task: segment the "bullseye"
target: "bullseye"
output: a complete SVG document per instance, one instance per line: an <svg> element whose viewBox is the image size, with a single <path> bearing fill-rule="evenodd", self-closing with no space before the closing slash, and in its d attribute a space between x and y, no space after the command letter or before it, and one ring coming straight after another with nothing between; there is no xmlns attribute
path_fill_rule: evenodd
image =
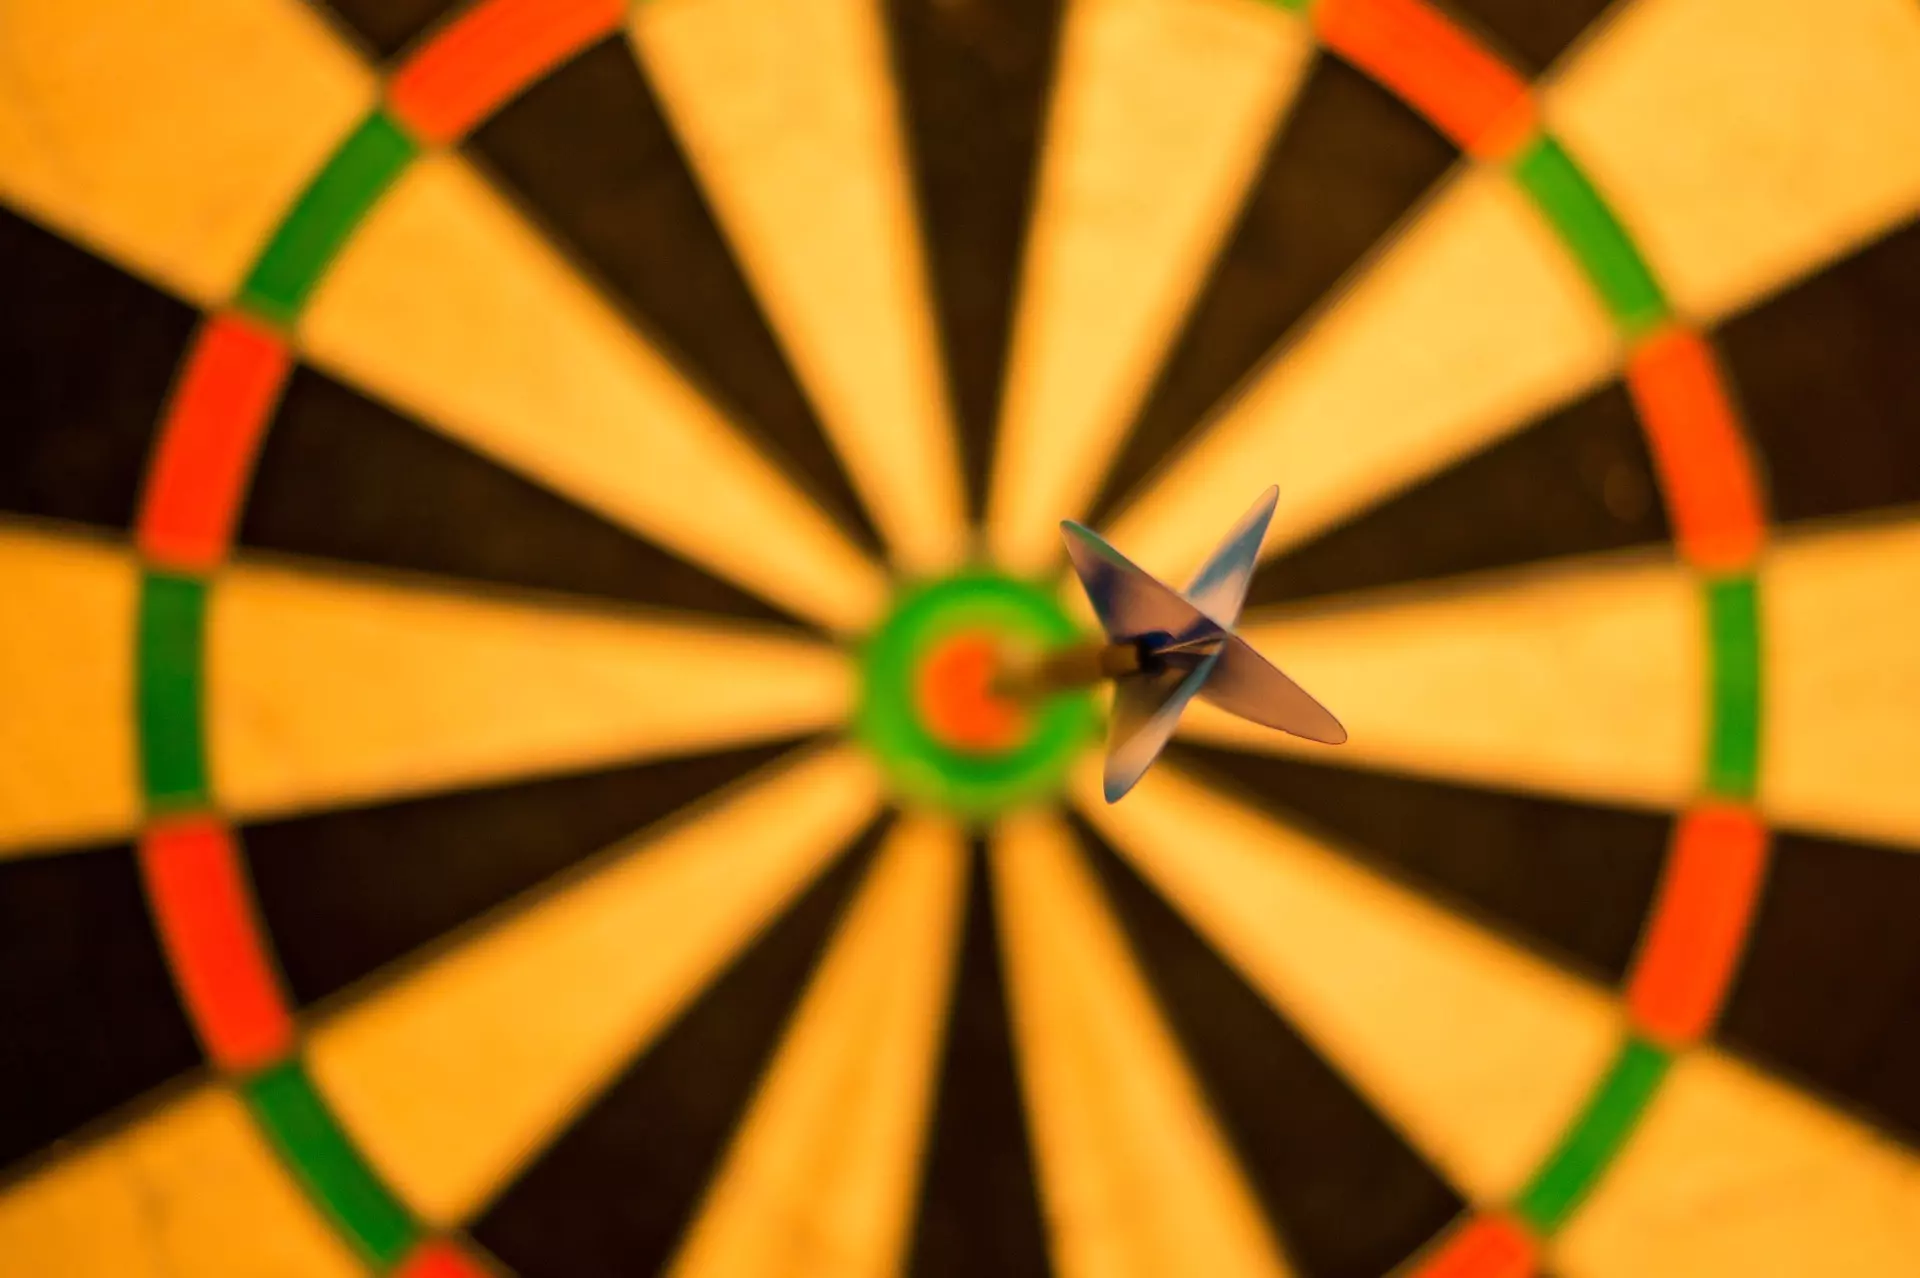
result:
<svg viewBox="0 0 1920 1278"><path fill-rule="evenodd" d="M925 659L916 677L915 703L922 722L937 741L956 751L987 754L1003 752L1016 746L1028 732L1028 716L1019 704L994 694L991 686L1001 663L1001 642L991 632L960 633L938 644Z"/></svg>
<svg viewBox="0 0 1920 1278"><path fill-rule="evenodd" d="M1047 652L1084 639L1051 590L981 568L914 585L901 592L890 615L863 645L861 700L855 732L880 764L896 796L967 816L985 816L1056 794L1072 762L1099 739L1099 710L1084 689L1026 704L998 694L993 686L1007 652Z"/></svg>

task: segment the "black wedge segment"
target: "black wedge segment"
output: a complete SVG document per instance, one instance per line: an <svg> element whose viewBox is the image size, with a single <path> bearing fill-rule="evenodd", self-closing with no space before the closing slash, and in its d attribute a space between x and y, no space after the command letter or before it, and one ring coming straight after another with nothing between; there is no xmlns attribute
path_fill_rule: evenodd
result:
<svg viewBox="0 0 1920 1278"><path fill-rule="evenodd" d="M522 1278L621 1278L664 1272L687 1228L848 900L865 872L882 832L882 823L868 832L759 937L492 1206L473 1227L474 1236Z"/></svg>
<svg viewBox="0 0 1920 1278"><path fill-rule="evenodd" d="M1278 819L1328 840L1363 863L1538 950L1555 961L1610 984L1623 981L1658 882L1671 836L1670 816L1330 766L1179 742L1168 749L1168 761L1216 781Z"/></svg>
<svg viewBox="0 0 1920 1278"><path fill-rule="evenodd" d="M201 1053L177 1000L160 945L151 929L137 861L130 845L113 845L0 861L0 1066L0 1083L14 1099L0 1109L0 1171L25 1155L200 1063Z"/></svg>
<svg viewBox="0 0 1920 1278"><path fill-rule="evenodd" d="M1509 61L1523 76L1531 79L1549 66L1609 8L1610 0L1464 0L1447 0L1439 7L1458 15L1462 26L1482 39L1496 54Z"/></svg>
<svg viewBox="0 0 1920 1278"><path fill-rule="evenodd" d="M908 1269L913 1278L970 1278L981 1273L1014 1278L1042 1278L1052 1272L1042 1220L1033 1157L1013 1051L1002 943L987 849L977 838L972 847L961 951L951 1000L941 1069Z"/></svg>
<svg viewBox="0 0 1920 1278"><path fill-rule="evenodd" d="M291 989L301 1006L325 997L631 836L645 827L768 764L793 746L786 742L289 818L245 826L242 836L260 907Z"/></svg>
<svg viewBox="0 0 1920 1278"><path fill-rule="evenodd" d="M1718 1040L1762 1063L1835 1098L1920 1150L1920 925L1920 855L1911 850L1790 834L1776 835L1768 879L1748 942L1745 960L1719 1023Z"/></svg>
<svg viewBox="0 0 1920 1278"><path fill-rule="evenodd" d="M1016 292L1063 6L1060 0L886 0L902 108L961 440L971 512L977 517L984 504Z"/></svg>
<svg viewBox="0 0 1920 1278"><path fill-rule="evenodd" d="M1461 1198L1300 1036L1133 868L1076 815L1077 831L1167 1019L1272 1224L1294 1272L1304 1278L1378 1278L1437 1236L1464 1207Z"/></svg>
<svg viewBox="0 0 1920 1278"><path fill-rule="evenodd" d="M870 549L878 544L873 530L730 251L657 99L624 35L612 36L584 52L506 106L473 134L468 145L562 247L573 251L587 276L598 281L696 382L850 533Z"/></svg>
<svg viewBox="0 0 1920 1278"><path fill-rule="evenodd" d="M774 607L500 465L303 365L293 374L260 454L238 537L242 546L500 584L596 596L675 610L765 621L789 619Z"/></svg>
<svg viewBox="0 0 1920 1278"><path fill-rule="evenodd" d="M333 11L383 59L390 59L414 42L427 29L455 11L470 8L474 0L326 0L326 7Z"/></svg>
<svg viewBox="0 0 1920 1278"><path fill-rule="evenodd" d="M1267 358L1276 346L1394 228L1455 158L1455 149L1418 115L1368 77L1335 58L1318 57L1255 178L1244 213L1168 358L1103 488L1092 522L1096 526L1179 446L1193 429Z"/></svg>
<svg viewBox="0 0 1920 1278"><path fill-rule="evenodd" d="M1721 326L1715 340L1735 383L1749 432L1766 463L1773 512L1781 521L1845 515L1920 501L1920 358L1920 221L1912 222L1870 247Z"/></svg>
<svg viewBox="0 0 1920 1278"><path fill-rule="evenodd" d="M1609 551L1640 544L1668 542L1670 534L1658 484L1635 411L1623 385L1616 381L1264 564L1248 590L1250 606L1524 564L1539 560Z"/></svg>
<svg viewBox="0 0 1920 1278"><path fill-rule="evenodd" d="M0 428L0 512L78 521L122 530L132 524L151 441L198 317L191 309L0 206L0 274L7 300L0 308L0 383L6 387L4 426Z"/></svg>

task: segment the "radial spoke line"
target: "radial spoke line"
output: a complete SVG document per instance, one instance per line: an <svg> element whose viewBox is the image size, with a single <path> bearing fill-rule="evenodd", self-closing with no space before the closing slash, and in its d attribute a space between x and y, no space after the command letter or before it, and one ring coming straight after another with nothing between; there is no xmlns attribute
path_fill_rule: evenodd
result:
<svg viewBox="0 0 1920 1278"><path fill-rule="evenodd" d="M886 25L893 77L911 171L964 469L968 515L977 522L987 499L1005 380L1007 352L1042 140L1067 0L977 0L960 7L917 0L878 0Z"/></svg>
<svg viewBox="0 0 1920 1278"><path fill-rule="evenodd" d="M657 90L642 70L625 32L627 5L598 5L606 20L600 37L504 106L471 135L466 148L638 326L671 352L677 367L730 412L737 412L743 429L865 549L879 540L730 246ZM525 21L544 21L568 7L539 0L497 0L489 10L512 9ZM450 89L466 83L456 69L445 80Z"/></svg>
<svg viewBox="0 0 1920 1278"><path fill-rule="evenodd" d="M308 366L300 366L286 380L270 422L257 423L251 489L232 539L240 553L256 550L523 589L531 589L751 623L790 621L790 615L568 500ZM144 539L148 554L165 562L207 563L228 553L225 529L182 545L179 536ZM199 485L186 481L172 486L180 509L201 511L200 522L185 522L184 531L199 532L209 509ZM162 433L169 446L196 434L173 426ZM154 495L165 495L170 485L157 477ZM178 450L184 460L201 457L188 447ZM199 433L228 439L238 431ZM154 520L145 518L142 533L154 532Z"/></svg>
<svg viewBox="0 0 1920 1278"><path fill-rule="evenodd" d="M1155 480L1199 429L1209 429L1318 319L1353 281L1372 273L1370 264L1406 223L1413 222L1459 157L1453 141L1365 69L1333 57L1315 58L1283 130L1277 134L1230 248L1223 254L1206 293L1199 299L1092 511L1104 523L1115 506ZM1334 6L1318 6L1313 13L1322 21Z"/></svg>
<svg viewBox="0 0 1920 1278"><path fill-rule="evenodd" d="M1602 993L1347 861L1340 851L1258 816L1226 795L1164 766L1129 797L1126 812L1100 804L1097 789L1080 791L1081 808L1132 864L1411 1141L1479 1202L1498 1201L1516 1189L1550 1148L1614 1049L1619 1013Z"/></svg>
<svg viewBox="0 0 1920 1278"><path fill-rule="evenodd" d="M1174 1275L1198 1272L1282 1278L1289 1273L1256 1198L1132 957L1067 827L1055 817L1011 818L999 831L993 856L1005 887L1013 1013L1056 1266L1068 1278L1087 1278L1115 1272Z"/></svg>
<svg viewBox="0 0 1920 1278"><path fill-rule="evenodd" d="M1493 154L1513 154L1512 175L1538 202L1629 336L1645 335L1671 312L1655 277L1672 282L1683 311L1708 318L1749 302L1910 216L1920 204L1920 167L1910 159L1858 161L1860 155L1911 157L1920 151L1902 134L1920 114L1910 100L1920 64L1920 23L1885 0L1856 0L1832 21L1789 5L1763 30L1740 18L1741 40L1710 39L1716 56L1697 60L1687 50L1729 21L1719 0L1644 0L1561 73L1545 92L1546 114L1580 164L1553 137L1510 132ZM1316 431L1327 445L1292 438L1311 423L1374 416L1322 368L1347 346L1403 321L1368 302L1369 280L1251 386L1240 404L1124 514L1119 535L1146 549L1147 565L1177 573L1198 563L1207 509L1234 505L1223 489L1269 471L1296 497L1292 511L1284 497L1268 549L1289 545L1570 395L1615 359L1585 300L1537 224L1476 237L1491 251L1465 286L1448 289L1419 335L1385 332L1402 350L1368 350L1347 376L1413 392L1366 437L1392 441L1377 459L1347 432ZM1741 183L1701 185L1703 153L1764 157L1743 167ZM1817 201L1794 203L1794 216L1773 215L1787 188L1805 179L1809 166L1830 174ZM1450 375L1451 387L1429 391L1414 370L1391 372L1410 350ZM1375 273L1408 257L1435 258L1440 250L1416 248L1435 233L1416 224ZM1681 499L1682 537L1695 499L1687 490L1711 460L1701 456L1691 471L1665 477ZM1696 556L1737 566L1747 557L1708 530ZM1405 313L1435 263L1385 289ZM1436 203L1426 220L1463 220L1451 196ZM1482 314L1504 312L1507 332L1477 332ZM1558 274L1561 299L1546 310L1545 272ZM1821 105L1801 111L1783 79ZM1439 62L1443 40L1429 32L1427 55ZM1534 244L1546 249L1537 265L1519 266ZM1491 370L1477 379L1458 376L1462 364ZM1531 297L1506 283L1535 276ZM1586 175L1587 166L1608 195L1603 204ZM1589 316L1568 330L1569 306ZM1536 349L1558 368L1528 363ZM1865 134L1846 121L1874 119ZM1478 403L1459 402L1468 382Z"/></svg>
<svg viewBox="0 0 1920 1278"><path fill-rule="evenodd" d="M628 33L753 284L847 469L903 569L920 575L954 565L967 550L962 479L902 147L879 0L843 0L815 6L768 6L753 0L719 0L712 4L636 6Z"/></svg>
<svg viewBox="0 0 1920 1278"><path fill-rule="evenodd" d="M196 98L220 78L200 75L184 83L173 69L205 62L167 40L179 31L210 40L209 47L268 75L288 73L278 88L302 85L309 59L351 66L304 7L287 5L186 21L170 10L170 27L152 40L150 11L113 28L116 44L42 20L29 30L49 64L75 74L55 87L54 100L86 102L94 120L110 117L96 101L141 84L155 57L168 65L172 92L143 97L138 118L162 124L157 146L139 148L132 194L150 173L164 173L193 197L183 204L171 191L147 205L163 215L115 219L122 191L111 175L126 159L109 133L87 144L84 123L65 162L94 167L91 183L49 183L30 146L22 152L17 120L0 120L0 186L38 212L203 300L225 298L238 283L237 308L273 323L298 322L305 334L327 309L306 307L321 285L342 283L330 266L411 162L416 147L380 108L364 114L323 165L304 164L291 174L307 185L269 187L290 175L274 162L241 163L232 171L261 186L235 195L221 186L223 169L195 159L195 146L224 143L237 124L249 141L273 115L225 102L210 114ZM179 394L161 421L162 435L139 514L139 542L156 567L141 589L138 620L139 748L147 799L164 808L205 807L210 801L202 708L207 589L196 576L217 562L239 521L251 453L290 360L284 341L270 333L228 361L219 339L236 316L223 313L205 327ZM546 359L520 370L527 406L547 429L554 402L541 378L568 380L588 403L625 415L650 420L654 443L672 440L661 419L678 414L697 463L690 474L659 463L646 473L682 499L704 479L763 518L789 517L788 535L749 554L736 542L728 554L752 585L756 558L793 595L811 595L797 610L841 628L858 628L878 605L879 574L659 361L558 266L549 262L529 298L525 270L491 317L484 306L455 309L460 323L511 327L548 311L555 284L602 330L601 376L576 380L577 361ZM309 1087L300 1057L254 1079L289 1078L292 1107L254 1095L256 1116L300 1177L362 1254L383 1264L412 1263L459 1273L469 1268L457 1251L422 1239L409 1212L356 1156L350 1136L338 1130L328 1103ZM696 558L743 532L758 532L720 501L698 510L707 544L690 548L684 527L661 539ZM251 913L244 886L222 898L223 922L245 934ZM195 951L177 946L168 955L184 993L196 1000ZM456 342L452 364L437 374L463 380L475 353ZM267 1011L284 1012L283 996L269 976L257 985ZM577 355L583 334L561 332L554 349ZM230 214L236 209L261 219L240 236ZM267 970L272 962L255 937L248 952ZM357 345L350 334L331 353L351 359ZM478 353L491 369L502 367L498 346ZM213 863L234 868L237 853L222 847ZM656 504L641 530L657 533L662 516ZM60 57L76 41L86 47L83 60ZM521 467L550 482L556 467L525 466ZM484 244L465 266L495 258ZM229 1044L222 1064L235 1065L242 1056ZM243 284L234 272L257 252ZM181 221L211 235L180 234ZM173 164L156 161L155 151L177 155ZM499 452L497 432L480 447ZM197 1025L207 1042L216 1021ZM307 150L297 143L284 148L290 158ZM212 501L188 500L196 487ZM332 145L335 132L310 140ZM343 1180L327 1169L354 1169ZM591 469L576 457L574 473ZM311 115L336 123L325 109Z"/></svg>
<svg viewBox="0 0 1920 1278"><path fill-rule="evenodd" d="M968 850L965 905L937 1082L934 1111L905 1271L913 1275L942 1278L990 1272L1017 1278L1046 1278L1053 1270L1034 1159L1033 1132L1019 1077L1008 979L1004 884L991 867L991 853L984 839L974 837Z"/></svg>
<svg viewBox="0 0 1920 1278"><path fill-rule="evenodd" d="M303 345L318 363L487 455L799 614L839 630L857 629L875 617L884 587L878 570L599 297L464 162L431 155L410 168L345 249L301 321Z"/></svg>
<svg viewBox="0 0 1920 1278"><path fill-rule="evenodd" d="M1705 771L1709 790L1734 798L1752 794L1767 818L1791 828L1920 847L1920 812L1895 774L1913 751L1917 677L1900 609L1920 548L1920 524L1900 518L1850 527L1803 526L1777 538L1755 576L1693 581L1681 567L1633 555L1555 561L1518 573L1486 573L1437 586L1329 597L1249 614L1246 636L1341 714L1353 737L1333 752L1253 727L1202 704L1182 724L1188 739L1229 748L1292 755L1335 766L1385 769L1477 785L1644 808L1681 806ZM1705 708L1704 724L1673 713L1675 706ZM1768 676L1761 696L1761 654Z"/></svg>
<svg viewBox="0 0 1920 1278"><path fill-rule="evenodd" d="M1763 521L1756 477L1716 363L1696 337L1660 331L1672 312L1661 287L1623 225L1579 164L1548 134L1523 135L1533 126L1530 98L1497 110L1479 93L1478 137L1460 135L1473 84L1511 96L1512 77L1422 3L1375 2L1339 8L1323 5L1315 11L1319 32L1484 157L1512 156L1511 172L1562 241L1626 338L1639 343L1628 372L1684 556L1692 566L1725 575L1701 581L1708 633L1707 767L1699 788L1718 799L1747 800L1755 787L1760 724L1757 609L1752 571ZM1635 988L1634 1015L1641 1028L1676 1034L1682 1042L1709 1023L1739 956L1751 916L1753 891L1732 894L1721 942L1683 962L1682 947L1660 944L1687 915L1685 832L1715 813L1689 814ZM1663 1074L1665 1052L1629 1036L1618 1061L1517 1204L1535 1235L1556 1231L1612 1161ZM1507 1218L1482 1217L1423 1260L1423 1272L1440 1275L1466 1264L1528 1263L1530 1238ZM1346 19L1359 11L1371 16L1355 26ZM1755 859L1764 865L1764 840Z"/></svg>
<svg viewBox="0 0 1920 1278"><path fill-rule="evenodd" d="M897 826L805 997L669 1271L678 1278L749 1274L879 1276L898 1272L908 1232L932 1101L934 1074L960 918L965 848L956 828L936 820L910 818Z"/></svg>
<svg viewBox="0 0 1920 1278"><path fill-rule="evenodd" d="M1268 8L1203 0L1076 0L1068 10L1020 290L987 514L988 543L997 563L1019 571L1040 571L1058 560L1057 520L1084 514L1246 197L1268 139L1279 129L1307 67L1310 46L1305 22Z"/></svg>
<svg viewBox="0 0 1920 1278"><path fill-rule="evenodd" d="M1673 816L1326 764L1316 756L1296 757L1175 742L1166 759L1226 785L1260 810L1343 848L1362 863L1434 900L1465 911L1557 964L1618 988L1632 967L1649 907L1654 901L1675 835Z"/></svg>
<svg viewBox="0 0 1920 1278"><path fill-rule="evenodd" d="M452 948L330 1015L310 1034L308 1056L313 1075L375 1167L425 1218L446 1225L478 1213L677 1013L754 932L828 863L874 815L876 782L864 760L838 748L766 770L718 803L620 848L601 865L459 940Z"/></svg>
<svg viewBox="0 0 1920 1278"><path fill-rule="evenodd" d="M1751 574L1763 523L1758 478L1713 356L1690 333L1661 331L1670 307L1647 263L1581 166L1549 134L1532 135L1532 102L1512 95L1513 78L1418 1L1316 8L1319 32L1484 157L1513 156L1510 170L1606 307L1619 334L1640 344L1627 370L1682 553L1691 565L1723 574ZM1528 1265L1537 1235L1557 1229L1614 1159L1661 1074L1627 1069L1633 1061L1666 1059L1658 1047L1638 1054L1633 1037L1521 1201L1527 1228L1502 1215L1479 1217L1422 1260L1422 1272L1438 1276L1469 1266ZM1717 799L1747 799L1756 785L1760 723L1757 609L1751 575L1725 575L1700 582L1708 637L1705 672L1660 670L1707 687L1704 780L1690 785L1670 754L1656 775L1606 777L1610 790L1638 789L1640 801L1675 801L1703 789ZM1466 452L1579 388L1582 369L1528 387L1502 386L1507 401L1441 408L1455 415L1445 435L1415 417L1419 438L1396 437L1384 477L1377 462L1354 468L1341 491L1316 510L1311 490L1300 526L1277 529L1279 545L1295 541ZM1693 952L1651 943L1635 985L1634 1017L1686 1039L1710 1022L1740 953L1753 908L1751 891L1730 898L1721 943ZM1194 529L1205 504L1232 508L1221 489L1228 480L1280 460L1272 431L1233 431L1231 418L1144 500L1146 529ZM1252 388L1240 407L1258 403L1276 380L1325 334L1325 322ZM1653 942L1685 921L1687 893L1662 898ZM1155 568L1181 573L1197 562L1198 548L1192 533ZM1675 630L1669 601L1664 652L1696 652ZM1566 262L1544 260L1567 295ZM1364 282L1331 317L1334 325L1364 292ZM1375 377L1390 365L1378 357L1360 367ZM1491 88L1508 97L1508 108L1489 107ZM1535 1211L1548 1185L1558 1206ZM1549 783L1557 788L1576 778L1562 773ZM1534 221L1524 231L1538 237L1543 224ZM1586 330L1596 333L1588 300ZM1437 343L1414 341L1423 355ZM1467 322L1447 334L1473 331Z"/></svg>
<svg viewBox="0 0 1920 1278"><path fill-rule="evenodd" d="M1296 543L1584 391L1605 377L1621 358L1606 317L1556 239L1513 186L1498 174L1469 167L1447 179L1414 220L1286 350L1246 385L1233 403L1119 516L1112 536L1150 570L1181 577L1198 566L1216 533L1220 510L1238 509L1262 483L1278 482L1282 496L1265 546L1269 554Z"/></svg>
<svg viewBox="0 0 1920 1278"><path fill-rule="evenodd" d="M1358 1053L1350 1037L1329 1047L1327 1019L1311 1014L1296 1022L1297 999L1279 1000L1269 979L1202 909L1138 863L1139 836L1117 852L1099 834L1082 829L1102 886L1227 1130L1292 1264L1305 1274L1385 1273L1444 1229L1463 1207L1456 1165L1432 1156L1431 1130L1408 1126L1403 1094L1400 1108L1382 1107L1378 1071L1356 1070L1356 1055L1365 1064L1398 1061L1401 1042ZM1254 913L1272 911L1275 897L1243 880L1233 888ZM1140 836L1138 814L1125 832L1110 822L1105 834ZM1349 1020L1375 999L1350 997ZM1331 953L1322 936L1310 943Z"/></svg>
<svg viewBox="0 0 1920 1278"><path fill-rule="evenodd" d="M1634 401L1623 381L1617 378L1427 479L1266 562L1256 573L1246 600L1248 609L1489 570L1518 568L1536 562L1671 543L1672 529L1661 499L1661 484Z"/></svg>
<svg viewBox="0 0 1920 1278"><path fill-rule="evenodd" d="M877 612L884 586L878 570L455 158L419 159L402 126L381 110L364 111L371 80L304 7L287 0L237 17L223 0L191 0L205 20L130 12L105 43L62 21L38 18L15 34L51 79L30 101L39 112L66 110L56 103L114 101L146 88L139 117L164 131L152 138L81 124L62 132L64 172L41 157L34 118L0 116L0 196L205 304L228 298L271 323L295 325L299 350L458 439L653 540L834 629L859 629ZM207 92L232 77L180 78L177 67L202 64L210 53L280 79L261 101L306 100L310 112L293 124ZM259 133L277 146L272 162L244 159ZM154 170L171 175L165 192L147 191ZM287 157L306 156L304 168L288 174ZM242 238L234 213L250 218ZM204 42L181 48L188 31Z"/></svg>
<svg viewBox="0 0 1920 1278"><path fill-rule="evenodd" d="M861 631L884 604L885 576L740 429L458 156L436 151L626 15L620 0L477 0L428 40L387 95L300 5L188 0L188 22L118 7L100 39L50 3L20 18L25 110L0 103L0 200L214 310L184 359L154 435L119 432L72 509L47 509L35 477L66 465L32 433L21 481L0 475L0 508L134 529L138 561L59 535L0 528L0 584L75 628L0 634L0 670L55 673L0 734L33 767L0 788L0 855L147 826L140 845L0 862L8 877L142 872L183 1017L229 1085L180 1098L0 1191L0 1251L98 1271L468 1274L475 1267L425 1234L473 1218L799 896L879 801L863 762L823 751L523 899L331 1005L307 1057L292 1016L422 943L415 933L321 976L270 950L264 863L213 809L280 817L344 800L426 804L425 791L767 740L840 718L850 674L827 646L658 616L633 618L225 563L244 530L253 457L314 358L520 475L841 635ZM1764 343L1726 365L1686 323L1731 315L1920 209L1920 22L1896 0L1846 0L1830 15L1776 0L1634 0L1559 78L1533 96L1425 0L1322 0L1317 34L1492 167L1467 170L1130 510L1117 536L1158 572L1191 568L1234 484L1282 480L1273 547L1293 546L1572 400L1616 368L1642 424L1680 563L1584 561L1253 618L1248 635L1357 724L1337 764L1682 812L1629 981L1625 1020L1591 991L1341 861L1342 848L1260 822L1169 768L1119 811L1082 799L1124 856L1094 862L1152 883L1385 1114L1490 1211L1423 1256L1426 1277L1529 1270L1542 1252L1564 1274L1891 1270L1920 1249L1920 1163L1873 1132L1694 1044L1786 1030L1773 1006L1781 867L1762 820L1920 848L1920 812L1889 768L1918 751L1915 665L1899 605L1919 551L1910 521L1769 538L1763 468L1793 472L1776 434L1745 432L1733 396ZM1177 1187L1113 1187L1155 1113L1188 1144L1154 1172L1212 1167L1229 1183L1155 1240L1185 1259L1213 1245L1262 1272L1274 1252L1206 1116L1143 982L1138 909L1116 931L1075 853L976 867L964 915L925 865L918 929L846 928L821 969L710 1195L685 1265L723 1267L727 1214L782 1201L815 1232L860 1215L816 1260L824 1272L954 1255L937 1229L903 1224L919 1142L931 1147L927 1208L1010 1211L1024 1243L1031 1198L1013 1066L1033 1096L1066 1068L1157 1091L1097 1131L1093 1196L1175 1202ZM820 157L746 154L781 133L720 93L713 65L755 45L708 29L745 0L643 7L632 18L790 354L906 567L940 567L963 540L959 475L896 156L865 9L783 18L821 43L765 28L750 79L796 116L774 64L865 69L808 82L823 120L880 172L832 222L851 247L812 260L783 216ZM1074 422L1062 472L1007 500L1040 509L1104 466L1177 325L1235 194L1243 145L1278 79L1261 79L1206 129L1215 202L1162 239L1124 322L1059 338L1023 310L1006 419ZM956 924L964 937L945 1077L913 1096L859 1095L878 1134L847 1163L815 1167L826 1077L852 1074L844 1044L819 1029L845 955L883 948L916 993L893 1027L923 1074L940 1069L932 1012ZM1160 1045L1104 1075L1087 1046L1014 1060L1005 1019L1078 979L1092 991L1063 1009L1089 1040L1118 1020ZM1849 1029L1768 1059L1874 1108ZM1096 14L1283 31L1272 13L1136 0L1076 0L1075 22ZM224 1242L202 1176L227 1184L280 1242L270 1256ZM1040 1181L1059 1189L1064 1102L1033 1127ZM1067 252L1036 256L1023 309L1071 290ZM1194 735L1237 747L1296 749L1201 710ZM1051 532L1023 516L1006 543L1042 567ZM558 869L547 866L428 931L458 927ZM362 691L283 686L285 669L322 666ZM1094 1270L1105 1260L1058 1228L1054 1262ZM844 281L859 280L876 324L844 323ZM1191 1039L1198 1011L1162 999L1158 1012ZM967 1184L997 1159L1012 1195ZM1455 1201L1434 1176L1409 1215ZM928 1091L942 1109L932 1134L914 1126ZM122 131L110 105L158 105ZM775 962L796 994L811 962ZM793 167L778 199L752 184ZM205 77L205 43L236 69Z"/></svg>
<svg viewBox="0 0 1920 1278"><path fill-rule="evenodd" d="M868 877L883 829L877 825L847 848L728 961L712 980L552 1143L539 1151L470 1227L476 1237L520 1272L552 1272L596 1278L665 1271L725 1160L727 1146L776 1054L782 1034L844 915L849 900Z"/></svg>
<svg viewBox="0 0 1920 1278"><path fill-rule="evenodd" d="M722 790L797 748L790 739L528 780L251 822L237 831L257 907L294 1004L307 1009L364 980L379 981L389 964L432 954L443 938L526 892L537 891L609 847L706 795Z"/></svg>

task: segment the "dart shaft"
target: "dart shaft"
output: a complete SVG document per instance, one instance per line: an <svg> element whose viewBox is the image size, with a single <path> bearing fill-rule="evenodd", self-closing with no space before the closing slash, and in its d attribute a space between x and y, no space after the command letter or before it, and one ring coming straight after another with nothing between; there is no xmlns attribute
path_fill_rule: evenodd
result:
<svg viewBox="0 0 1920 1278"><path fill-rule="evenodd" d="M1030 666L1006 670L996 681L996 692L1020 699L1034 699L1089 687L1138 671L1142 668L1141 654L1135 644L1125 643L1088 642L1054 650Z"/></svg>

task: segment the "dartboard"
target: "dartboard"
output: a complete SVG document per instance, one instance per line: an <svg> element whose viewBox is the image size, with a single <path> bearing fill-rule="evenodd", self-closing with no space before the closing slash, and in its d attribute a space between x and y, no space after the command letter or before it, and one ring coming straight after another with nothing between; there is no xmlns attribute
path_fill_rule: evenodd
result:
<svg viewBox="0 0 1920 1278"><path fill-rule="evenodd" d="M0 1273L28 1278L711 1275L1832 1276L1920 1274L1920 8L1890 0L333 0L4 0L0 28ZM1118 804L1101 795L1102 694L1009 701L996 663L1080 641L1092 623L1066 572L1059 522L1080 519L1152 572L1180 582L1269 483L1281 491L1241 632L1345 722L1345 745L1307 743L1195 706L1163 760Z"/></svg>

